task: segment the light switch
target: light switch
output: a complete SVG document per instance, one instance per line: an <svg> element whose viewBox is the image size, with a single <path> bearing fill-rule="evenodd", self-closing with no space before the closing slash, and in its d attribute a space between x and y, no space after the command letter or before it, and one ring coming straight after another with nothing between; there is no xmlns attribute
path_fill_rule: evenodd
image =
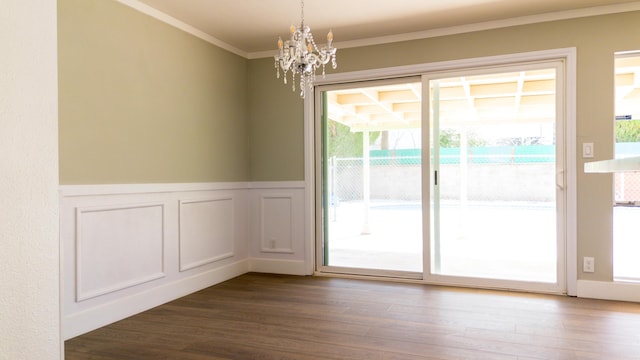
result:
<svg viewBox="0 0 640 360"><path fill-rule="evenodd" d="M583 143L583 150L582 157L585 158L593 158L594 156L594 144L592 143Z"/></svg>

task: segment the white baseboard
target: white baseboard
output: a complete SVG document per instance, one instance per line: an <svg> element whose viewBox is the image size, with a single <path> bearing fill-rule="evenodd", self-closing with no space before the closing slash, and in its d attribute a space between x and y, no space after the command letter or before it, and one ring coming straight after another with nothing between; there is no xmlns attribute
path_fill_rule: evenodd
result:
<svg viewBox="0 0 640 360"><path fill-rule="evenodd" d="M615 282L589 281L590 280L577 280L577 296L579 297L597 299L635 302L640 302L640 284L631 283Z"/></svg>
<svg viewBox="0 0 640 360"><path fill-rule="evenodd" d="M200 290L244 274L249 271L249 260L244 260L189 277L141 292L131 296L123 297L111 302L83 311L72 314L63 319L63 339L66 340L128 317Z"/></svg>
<svg viewBox="0 0 640 360"><path fill-rule="evenodd" d="M282 274L291 275L298 275L302 276L307 275L307 264L303 261L272 259L259 259L253 258L249 260L250 262L250 271L262 273Z"/></svg>

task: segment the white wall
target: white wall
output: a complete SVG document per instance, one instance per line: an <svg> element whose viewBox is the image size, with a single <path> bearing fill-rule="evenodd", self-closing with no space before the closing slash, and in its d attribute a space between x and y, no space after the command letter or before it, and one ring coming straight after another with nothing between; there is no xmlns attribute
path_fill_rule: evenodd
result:
<svg viewBox="0 0 640 360"><path fill-rule="evenodd" d="M55 0L9 0L0 2L0 245L0 359L61 359L59 282L58 205L57 49L57 4Z"/></svg>

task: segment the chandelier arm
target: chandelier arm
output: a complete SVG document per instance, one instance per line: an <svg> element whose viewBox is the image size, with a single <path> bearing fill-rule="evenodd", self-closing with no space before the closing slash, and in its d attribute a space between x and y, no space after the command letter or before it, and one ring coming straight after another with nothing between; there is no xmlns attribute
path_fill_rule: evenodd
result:
<svg viewBox="0 0 640 360"><path fill-rule="evenodd" d="M285 71L289 71L287 70L291 69L291 65L294 63L295 59L291 58L293 59L284 60L286 59L279 59L279 62L278 60L281 69Z"/></svg>

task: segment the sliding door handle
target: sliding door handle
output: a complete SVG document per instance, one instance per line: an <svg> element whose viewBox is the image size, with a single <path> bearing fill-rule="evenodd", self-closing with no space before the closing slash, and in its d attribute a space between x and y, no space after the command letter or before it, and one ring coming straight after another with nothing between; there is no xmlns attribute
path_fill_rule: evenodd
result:
<svg viewBox="0 0 640 360"><path fill-rule="evenodd" d="M565 186L564 169L561 169L556 171L556 185L559 190L564 190Z"/></svg>

